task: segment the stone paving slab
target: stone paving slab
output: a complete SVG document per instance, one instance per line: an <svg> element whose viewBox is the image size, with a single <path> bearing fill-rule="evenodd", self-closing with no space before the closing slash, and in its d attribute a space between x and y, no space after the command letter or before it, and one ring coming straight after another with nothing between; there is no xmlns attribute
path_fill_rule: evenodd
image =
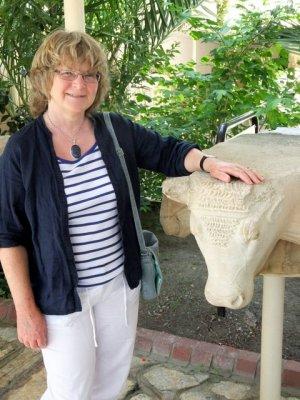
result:
<svg viewBox="0 0 300 400"><path fill-rule="evenodd" d="M149 396L142 393L138 394L137 394L130 398L132 400L151 400L151 396L150 398Z"/></svg>
<svg viewBox="0 0 300 400"><path fill-rule="evenodd" d="M24 385L19 388L10 391L7 395L4 400L39 400L46 389L46 377L44 368L41 368L39 371L31 375L31 376Z"/></svg>
<svg viewBox="0 0 300 400"><path fill-rule="evenodd" d="M171 335L172 344L169 358L162 361L161 357L155 358L155 354L141 355L138 348L136 348L127 384L118 400L252 400L259 400L259 389L256 381L237 382L233 377L229 378L221 375L217 375L210 370L205 372L199 370L198 366L190 363L176 362L172 358L172 354L180 355L177 349L185 343L190 347L193 343L189 340L185 341L183 337L177 340L175 336ZM0 325L0 400L39 400L46 387L46 379L42 363L41 353L23 347L18 341L16 335L16 328ZM142 330L145 339L144 343L149 343L152 331ZM287 393L282 399L287 400L300 400L300 397L291 397L292 392L285 392L290 394L289 398ZM229 348L227 355L239 354L238 350ZM206 351L209 347L213 353L216 345L207 344ZM168 334L162 334L162 340L165 346ZM294 362L290 361L290 366L295 372ZM159 339L160 332L155 332L155 339ZM171 349L177 342L176 353ZM224 355L224 350L222 347L222 353L217 353ZM196 347L199 351L199 341ZM185 358L188 352L183 352Z"/></svg>
<svg viewBox="0 0 300 400"><path fill-rule="evenodd" d="M145 387L139 386L139 379L128 379L126 387L118 400L147 400L151 399L162 400L258 400L257 387L238 383L225 380L219 377L219 382L215 382L216 376L212 379L209 375L190 372L184 372L177 366L165 364L164 366L158 364L144 365L140 358L135 357L132 364L133 368L138 362L140 365L139 376L143 378L146 383ZM39 400L45 389L46 385L46 379L43 367L37 372L33 373L27 381L21 387L10 390L1 400ZM300 400L298 397L289 397L282 400Z"/></svg>
<svg viewBox="0 0 300 400"><path fill-rule="evenodd" d="M14 346L13 344L6 341L1 338L0 339L0 368L6 364L8 360L9 359L13 358L20 350L20 347Z"/></svg>
<svg viewBox="0 0 300 400"><path fill-rule="evenodd" d="M255 394L252 389L251 386L247 385L240 384L232 382L224 381L211 385L211 391L216 394L222 396L223 396L227 399L232 400L245 400L255 396Z"/></svg>
<svg viewBox="0 0 300 400"><path fill-rule="evenodd" d="M22 382L26 380L31 376L34 371L41 368L42 364L41 356L40 352L34 352L26 348L22 348L24 349L16 355L16 357L9 359L7 363L1 367L0 372L0 398L8 391L19 385Z"/></svg>
<svg viewBox="0 0 300 400"><path fill-rule="evenodd" d="M189 339L183 338L164 332L158 332L142 328L138 329L135 348L136 354L151 358L158 361L171 362L177 365L181 365L191 369L195 369L226 377L243 383L256 384L259 382L260 374L260 355L254 352L237 349L229 346L220 345ZM288 392L300 394L300 362L289 360L283 360L282 379L282 388Z"/></svg>

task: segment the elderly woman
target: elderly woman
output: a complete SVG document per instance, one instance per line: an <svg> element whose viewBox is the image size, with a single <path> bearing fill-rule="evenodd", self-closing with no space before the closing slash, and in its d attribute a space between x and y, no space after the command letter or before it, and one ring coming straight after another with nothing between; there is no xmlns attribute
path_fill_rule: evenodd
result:
<svg viewBox="0 0 300 400"><path fill-rule="evenodd" d="M0 248L1 261L16 307L18 339L27 347L41 349L47 374L47 388L42 400L116 400L129 373L136 332L141 274L140 255L125 177L102 114L94 112L109 91L109 81L105 54L99 44L87 34L57 30L45 39L35 54L30 73L32 88L30 105L34 120L11 137L1 158L0 173L1 206L0 213ZM206 158L197 146L169 137L165 138L119 115L111 113L111 119L120 145L123 149L137 201L139 203L138 168L158 171L170 176L181 176L202 169L226 183L234 176L248 184L259 183L263 179L258 174L241 166L223 162L215 158Z"/></svg>

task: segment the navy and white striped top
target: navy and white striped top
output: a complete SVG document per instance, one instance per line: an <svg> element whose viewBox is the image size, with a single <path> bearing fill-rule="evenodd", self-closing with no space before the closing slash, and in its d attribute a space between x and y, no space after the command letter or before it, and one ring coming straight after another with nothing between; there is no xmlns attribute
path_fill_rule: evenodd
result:
<svg viewBox="0 0 300 400"><path fill-rule="evenodd" d="M118 216L116 196L100 151L96 142L90 150L83 154L78 160L72 161L57 158L63 176L65 193L67 198L69 222L69 230L78 276L78 287L90 287L103 284L111 280L124 270L124 258L122 240Z"/></svg>

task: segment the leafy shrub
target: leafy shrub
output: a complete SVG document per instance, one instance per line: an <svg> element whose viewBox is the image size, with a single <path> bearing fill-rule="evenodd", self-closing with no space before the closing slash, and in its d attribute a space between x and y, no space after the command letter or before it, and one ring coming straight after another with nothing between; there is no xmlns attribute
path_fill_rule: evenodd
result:
<svg viewBox="0 0 300 400"><path fill-rule="evenodd" d="M150 65L162 65L164 61L173 55L173 49L164 50L162 44L168 35L185 21L188 15L187 10L197 6L201 11L201 4L203 0L155 0L148 2L137 0L85 0L85 9L86 29L95 39L102 43L106 50L111 74L112 88L106 103L106 108L120 110L127 95L127 89L132 83L139 84L144 78L144 72ZM14 87L23 106L21 114L11 99L6 111L11 120L16 119L16 126L23 117L28 118L28 87L26 76L35 52L44 37L55 29L62 28L64 24L63 15L63 2L59 0L41 0L34 2L30 2L22 0L2 0L0 4L0 52L1 56L0 85L0 94L2 94L2 74L5 69L5 80Z"/></svg>
<svg viewBox="0 0 300 400"><path fill-rule="evenodd" d="M202 74L196 71L194 62L176 65L170 63L163 68L152 69L152 73L147 77L147 82L155 93L152 98L144 93L137 93L128 107L127 112L140 122L165 135L172 135L176 137L198 143L201 148L210 147L214 142L218 127L224 121L253 109L264 123L264 127L273 129L277 126L292 126L300 123L300 107L294 96L300 90L295 77L295 69L288 69L288 52L276 41L283 29L281 22L295 19L295 11L282 7L261 13L243 8L241 18L231 26L226 25L220 26L215 22L197 17L190 18L191 32L192 38L217 43L217 47L207 57L203 57L201 62L210 64L212 68L211 74ZM153 199L160 199L162 177L144 172L141 176L143 193ZM276 51L277 57L273 55Z"/></svg>
<svg viewBox="0 0 300 400"><path fill-rule="evenodd" d="M0 269L0 297L9 298L11 297L11 295L6 281L4 275L2 271Z"/></svg>

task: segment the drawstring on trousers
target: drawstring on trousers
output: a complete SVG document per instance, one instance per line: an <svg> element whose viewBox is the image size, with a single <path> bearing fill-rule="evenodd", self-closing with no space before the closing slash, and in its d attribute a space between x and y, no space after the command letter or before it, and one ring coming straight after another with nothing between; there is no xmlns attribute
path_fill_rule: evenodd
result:
<svg viewBox="0 0 300 400"><path fill-rule="evenodd" d="M87 299L89 307L89 313L91 321L93 331L93 335L95 347L98 347L98 344L96 338L96 334L95 323L93 311L92 307L90 303L89 297L87 295Z"/></svg>
<svg viewBox="0 0 300 400"><path fill-rule="evenodd" d="M95 319L93 310L92 306L90 302L89 296L87 294L87 300L89 309L89 313L92 326L94 343L95 347L98 347L96 336ZM124 273L122 278L123 284L123 296L124 314L124 318L125 326L128 327L127 307L127 288L125 280L126 279L124 275Z"/></svg>
<svg viewBox="0 0 300 400"><path fill-rule="evenodd" d="M124 309L124 314L125 322L125 326L128 327L127 310L127 292L126 288L125 277L123 273L123 293Z"/></svg>

